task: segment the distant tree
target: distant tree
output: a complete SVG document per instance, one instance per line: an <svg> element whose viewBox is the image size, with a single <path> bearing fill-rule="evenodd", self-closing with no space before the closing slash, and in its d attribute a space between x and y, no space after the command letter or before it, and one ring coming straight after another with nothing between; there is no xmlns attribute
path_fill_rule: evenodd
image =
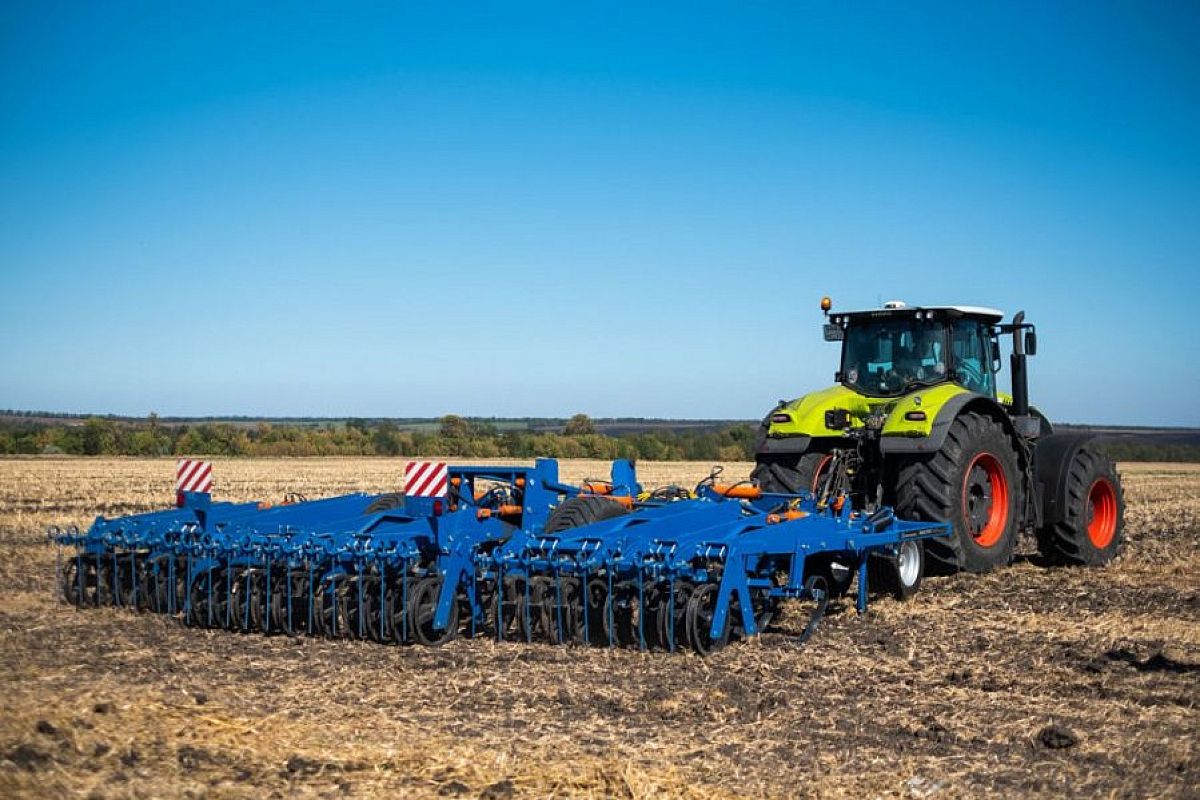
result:
<svg viewBox="0 0 1200 800"><path fill-rule="evenodd" d="M440 419L439 435L444 438L459 439L464 439L469 437L471 433L471 425L467 420L460 416L452 414L447 414Z"/></svg>
<svg viewBox="0 0 1200 800"><path fill-rule="evenodd" d="M567 421L564 430L564 434L568 436L579 436L595 434L597 432L594 424L588 415L583 413L577 413Z"/></svg>

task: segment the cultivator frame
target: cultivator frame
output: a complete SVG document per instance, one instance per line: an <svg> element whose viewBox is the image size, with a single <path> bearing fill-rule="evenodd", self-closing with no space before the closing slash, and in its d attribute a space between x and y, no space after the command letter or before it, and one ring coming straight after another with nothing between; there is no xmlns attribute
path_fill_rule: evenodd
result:
<svg viewBox="0 0 1200 800"><path fill-rule="evenodd" d="M750 484L720 485L715 473L691 491L676 487L644 493L630 461L614 460L609 480L577 486L560 482L556 460L539 458L533 466L450 466L446 493L437 497L356 494L279 504L214 502L208 492L181 492L179 508L112 519L98 517L88 531L51 529L50 536L59 545L58 578L64 601L80 607L112 605L168 614L196 627L438 645L458 635L488 635L502 641L545 641L709 653L736 637L754 637L768 624L779 602L789 597L814 603L802 640L813 633L837 584L829 572L831 564L857 575L856 607L865 612L870 592L869 564L895 565L904 550L948 531L946 524L898 520L888 507L869 515L856 511L848 498L764 492Z"/></svg>

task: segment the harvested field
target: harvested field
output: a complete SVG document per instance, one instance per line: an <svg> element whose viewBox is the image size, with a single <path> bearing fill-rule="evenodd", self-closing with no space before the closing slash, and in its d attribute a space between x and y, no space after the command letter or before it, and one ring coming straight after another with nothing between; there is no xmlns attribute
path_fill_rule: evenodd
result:
<svg viewBox="0 0 1200 800"><path fill-rule="evenodd" d="M930 579L912 603L879 600L864 619L845 604L834 607L814 640L799 648L790 640L804 621L787 613L763 636L709 657L459 640L438 650L189 630L164 617L111 610L78 611L55 600L55 552L42 533L48 523L87 525L94 514L119 515L161 507L171 496L173 461L145 459L6 459L0 465L0 792L4 797L329 796L558 797L756 796L957 797L1038 795L1196 797L1200 770L1200 465L1124 465L1129 545L1113 566L1098 570L1042 568L1027 543L1016 565L993 574ZM217 494L236 500L397 489L401 459L281 459L219 462ZM641 464L644 483L694 482L707 474L708 464ZM602 477L606 464L564 461L563 478ZM735 464L725 474L744 478L750 465Z"/></svg>

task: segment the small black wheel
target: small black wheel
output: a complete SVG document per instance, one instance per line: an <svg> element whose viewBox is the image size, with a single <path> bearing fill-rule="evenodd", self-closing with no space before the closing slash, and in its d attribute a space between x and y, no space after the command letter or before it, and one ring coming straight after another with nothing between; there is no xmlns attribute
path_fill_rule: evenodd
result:
<svg viewBox="0 0 1200 800"><path fill-rule="evenodd" d="M708 655L725 646L729 641L731 630L730 620L728 616L719 635L714 637L710 634L719 592L718 583L706 583L697 587L689 600L687 614L687 633L689 641L696 652L703 656Z"/></svg>
<svg viewBox="0 0 1200 800"><path fill-rule="evenodd" d="M924 548L921 540L907 539L899 544L895 553L871 553L868 557L868 583L873 592L889 594L898 601L906 601L918 591L924 576Z"/></svg>
<svg viewBox="0 0 1200 800"><path fill-rule="evenodd" d="M450 616L447 626L443 631L434 627L439 597L442 589L442 578L430 576L419 580L413 588L410 598L410 623L412 633L417 641L428 646L439 646L455 638L458 632L459 606L457 599L451 603Z"/></svg>

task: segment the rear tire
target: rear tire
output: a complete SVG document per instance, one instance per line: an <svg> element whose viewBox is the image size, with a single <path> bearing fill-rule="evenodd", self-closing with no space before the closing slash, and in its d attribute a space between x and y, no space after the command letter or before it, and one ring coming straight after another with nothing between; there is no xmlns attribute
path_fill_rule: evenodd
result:
<svg viewBox="0 0 1200 800"><path fill-rule="evenodd" d="M924 551L928 562L944 571L985 572L1010 563L1020 527L1023 504L1021 473L1012 440L1003 426L991 417L973 412L965 412L954 420L939 451L931 455L908 460L900 465L896 489L896 512L903 519L952 523L951 536L926 539Z"/></svg>
<svg viewBox="0 0 1200 800"><path fill-rule="evenodd" d="M1107 563L1119 552L1124 543L1124 498L1120 478L1111 460L1092 445L1086 443L1075 454L1067 466L1065 493L1062 499L1064 520L1048 523L1038 531L1039 552L1058 563L1094 566Z"/></svg>
<svg viewBox="0 0 1200 800"><path fill-rule="evenodd" d="M749 478L765 492L776 493L799 494L805 492L816 492L822 471L832 458L831 452L813 451L796 456L761 456Z"/></svg>

